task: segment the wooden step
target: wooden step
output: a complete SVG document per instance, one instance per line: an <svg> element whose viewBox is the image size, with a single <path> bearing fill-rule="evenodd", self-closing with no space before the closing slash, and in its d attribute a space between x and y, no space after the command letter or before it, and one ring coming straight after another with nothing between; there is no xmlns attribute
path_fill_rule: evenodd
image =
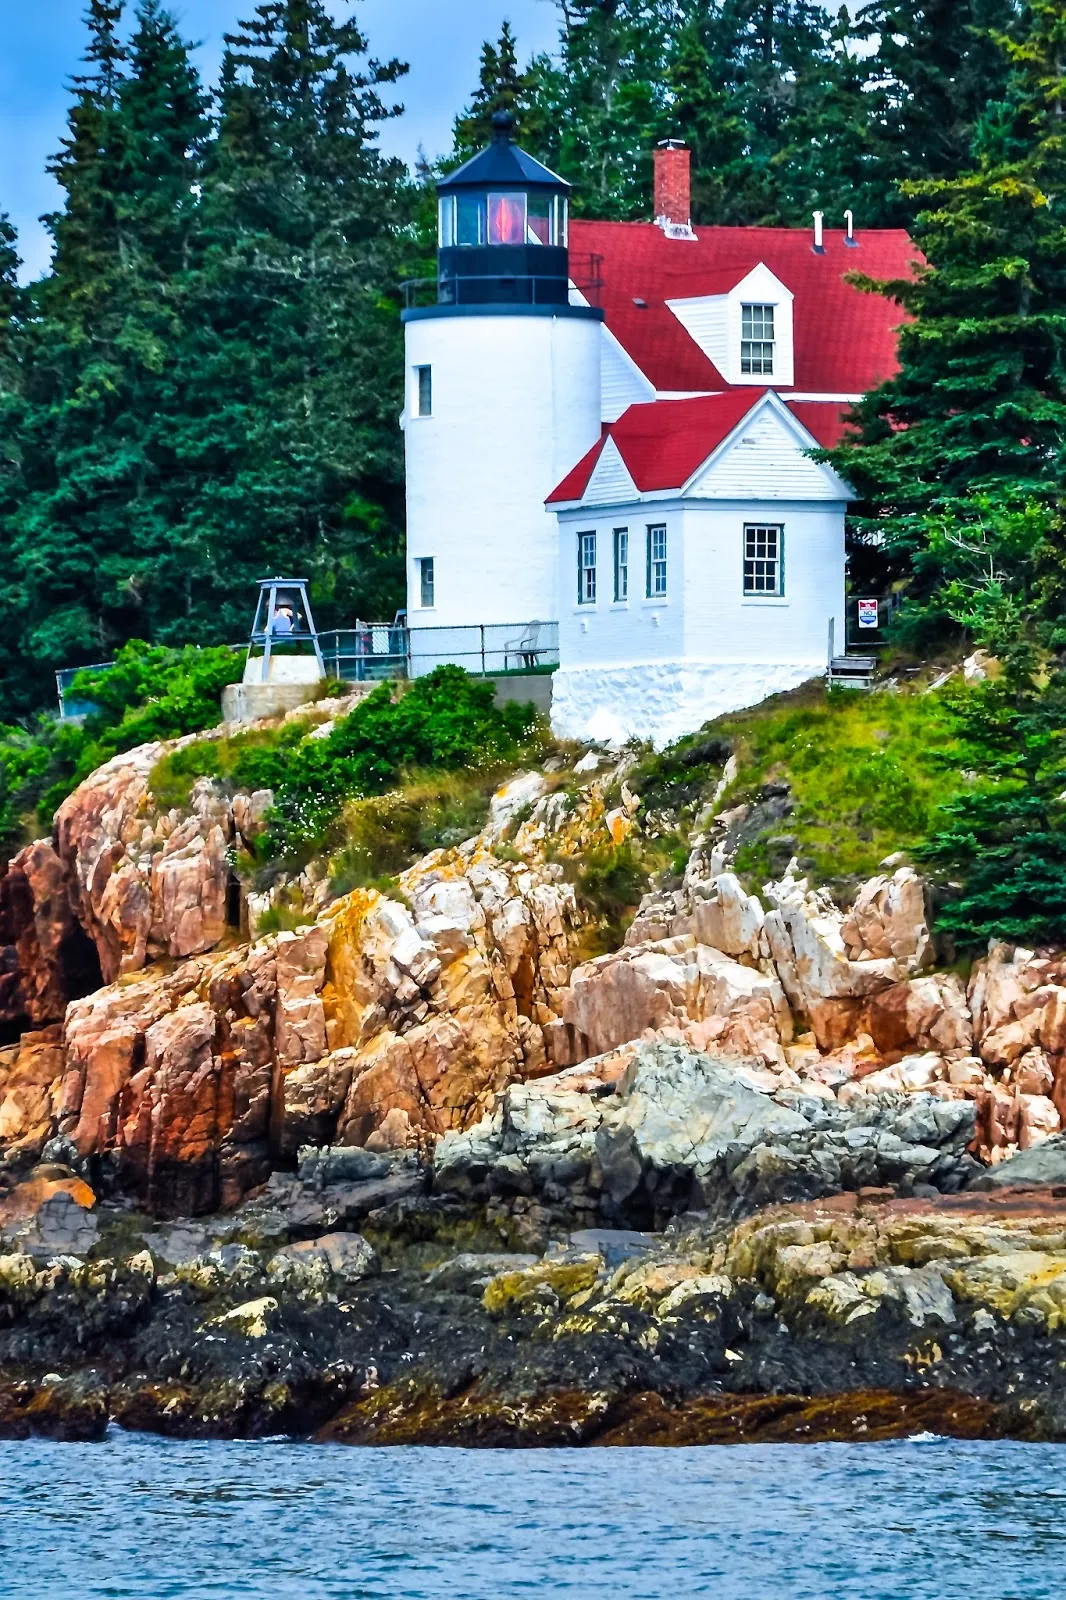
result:
<svg viewBox="0 0 1066 1600"><path fill-rule="evenodd" d="M830 663L827 674L828 687L849 688L869 691L873 689L877 658L869 656L849 655L834 657Z"/></svg>

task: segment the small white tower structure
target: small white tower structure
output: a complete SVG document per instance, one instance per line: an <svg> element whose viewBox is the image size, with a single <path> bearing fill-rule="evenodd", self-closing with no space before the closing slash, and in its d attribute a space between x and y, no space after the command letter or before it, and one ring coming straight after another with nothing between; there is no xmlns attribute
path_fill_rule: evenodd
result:
<svg viewBox="0 0 1066 1600"><path fill-rule="evenodd" d="M403 416L407 469L408 610L413 657L429 666L470 648L469 640L426 635L424 649L416 645L418 629L557 620L559 611L557 526L542 504L557 482L600 439L602 312L585 304L571 305L568 245L568 185L516 146L510 114L496 113L493 144L439 183L438 304L405 312L407 393Z"/></svg>

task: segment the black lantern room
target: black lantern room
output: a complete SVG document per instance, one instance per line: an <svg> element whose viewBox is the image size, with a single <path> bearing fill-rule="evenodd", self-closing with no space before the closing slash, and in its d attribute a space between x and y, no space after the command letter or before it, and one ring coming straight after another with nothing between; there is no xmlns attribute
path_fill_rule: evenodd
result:
<svg viewBox="0 0 1066 1600"><path fill-rule="evenodd" d="M455 307L516 304L567 305L569 301L569 271L567 241L569 185L518 147L513 139L514 121L509 113L497 112L493 118L494 142L439 183L439 240L438 303Z"/></svg>

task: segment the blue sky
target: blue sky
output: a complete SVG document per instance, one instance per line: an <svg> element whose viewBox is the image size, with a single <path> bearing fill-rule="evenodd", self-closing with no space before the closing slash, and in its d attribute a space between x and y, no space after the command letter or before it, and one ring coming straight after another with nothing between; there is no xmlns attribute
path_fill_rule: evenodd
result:
<svg viewBox="0 0 1066 1600"><path fill-rule="evenodd" d="M357 0L356 6L334 5L336 15L355 10L375 56L407 59L412 69L397 90L407 113L384 127L382 147L411 161L421 143L432 157L449 147L451 120L467 99L476 79L479 51L485 37L496 37L506 16L518 35L521 56L555 45L558 17L553 0ZM0 210L8 211L18 230L26 277L41 273L48 261L48 240L36 219L55 205L57 190L44 169L62 134L68 98L66 86L77 65L84 41L82 0L6 0L4 26L6 50L0 57ZM254 0L173 0L186 36L202 42L198 61L208 83L213 80L221 50L222 34L254 8Z"/></svg>

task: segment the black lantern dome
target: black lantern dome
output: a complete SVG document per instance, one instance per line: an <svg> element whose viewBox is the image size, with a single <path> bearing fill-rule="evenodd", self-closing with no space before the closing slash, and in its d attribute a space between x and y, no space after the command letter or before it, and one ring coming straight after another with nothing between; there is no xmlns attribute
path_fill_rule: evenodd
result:
<svg viewBox="0 0 1066 1600"><path fill-rule="evenodd" d="M468 306L508 304L568 305L569 300L569 268L567 242L569 185L515 145L513 117L506 111L493 116L494 142L438 183L439 213L438 298L441 305Z"/></svg>

